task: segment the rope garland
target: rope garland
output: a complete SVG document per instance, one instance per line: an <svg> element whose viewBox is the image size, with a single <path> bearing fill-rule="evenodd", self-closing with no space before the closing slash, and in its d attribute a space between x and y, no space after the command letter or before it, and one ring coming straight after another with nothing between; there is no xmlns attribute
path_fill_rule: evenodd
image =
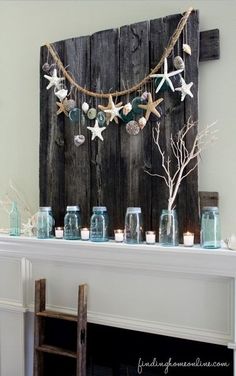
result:
<svg viewBox="0 0 236 376"><path fill-rule="evenodd" d="M190 15L193 10L192 6L183 16L178 24L176 29L171 38L160 60L157 65L153 68L147 76L143 78L140 82L129 88L124 90L106 93L100 93L91 91L81 86L77 83L66 69L63 64L57 52L52 44L48 43L45 44L52 57L54 61L58 67L62 72L64 76L70 83L73 86L80 92L84 93L84 94L92 97L101 98L108 98L109 96L116 97L126 95L132 93L136 91L145 84L149 81L151 75L156 73L160 68L163 64L165 59L169 56L178 40L187 22Z"/></svg>

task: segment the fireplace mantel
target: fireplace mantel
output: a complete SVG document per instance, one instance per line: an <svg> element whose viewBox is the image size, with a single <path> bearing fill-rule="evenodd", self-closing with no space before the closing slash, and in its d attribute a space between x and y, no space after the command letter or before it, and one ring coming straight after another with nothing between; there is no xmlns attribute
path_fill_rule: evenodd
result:
<svg viewBox="0 0 236 376"><path fill-rule="evenodd" d="M235 349L235 296L236 252L222 249L218 250L204 250L199 247L187 248L182 246L170 248L163 248L157 245L129 245L116 243L112 241L105 243L92 243L88 241L42 240L21 237L16 238L0 235L0 330L1 350L0 376L26 375L24 358L25 326L25 313L33 310L34 279L47 278L48 302L49 308L72 313L76 312L77 285L85 281L89 285L88 321L93 323L141 331L223 345ZM14 365L12 361L13 355L16 360Z"/></svg>

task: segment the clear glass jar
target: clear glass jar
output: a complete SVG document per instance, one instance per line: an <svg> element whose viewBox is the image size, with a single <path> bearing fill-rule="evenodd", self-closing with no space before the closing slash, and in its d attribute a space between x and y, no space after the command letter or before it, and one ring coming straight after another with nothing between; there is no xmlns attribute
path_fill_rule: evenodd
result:
<svg viewBox="0 0 236 376"><path fill-rule="evenodd" d="M161 246L178 246L179 244L178 224L177 215L175 210L162 210L161 217L160 215L159 236L159 242Z"/></svg>
<svg viewBox="0 0 236 376"><path fill-rule="evenodd" d="M132 244L141 243L142 241L142 231L143 227L142 218L141 208L139 207L128 207L126 211L125 222L125 227L124 242L127 243L134 243Z"/></svg>
<svg viewBox="0 0 236 376"><path fill-rule="evenodd" d="M54 219L52 215L52 211L51 207L40 207L37 216L37 238L41 239L45 239L52 238L53 236L53 228L55 223Z"/></svg>
<svg viewBox="0 0 236 376"><path fill-rule="evenodd" d="M76 205L77 206L67 206L67 210L66 214L64 218L64 239L69 240L79 240L80 238L81 219L80 214L80 207Z"/></svg>
<svg viewBox="0 0 236 376"><path fill-rule="evenodd" d="M97 206L93 207L93 213L91 217L90 224L90 240L94 242L104 242L109 240L108 235L108 217L107 208L105 207L100 206Z"/></svg>
<svg viewBox="0 0 236 376"><path fill-rule="evenodd" d="M10 228L9 235L12 236L20 236L21 230L21 222L20 213L18 209L17 203L14 201L13 200L12 206L9 217L10 223Z"/></svg>
<svg viewBox="0 0 236 376"><path fill-rule="evenodd" d="M203 207L202 211L201 220L201 245L203 248L216 249L221 247L221 239L220 222L219 211L218 207Z"/></svg>

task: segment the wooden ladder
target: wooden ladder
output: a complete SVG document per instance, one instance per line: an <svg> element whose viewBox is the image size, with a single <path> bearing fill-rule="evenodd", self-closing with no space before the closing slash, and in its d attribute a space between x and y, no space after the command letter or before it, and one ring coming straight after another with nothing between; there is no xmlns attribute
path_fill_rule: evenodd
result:
<svg viewBox="0 0 236 376"><path fill-rule="evenodd" d="M87 330L87 284L79 285L78 294L78 315L67 314L55 311L46 310L46 279L35 280L35 304L34 327L34 376L47 376L51 375L64 376L86 376L86 352Z"/></svg>

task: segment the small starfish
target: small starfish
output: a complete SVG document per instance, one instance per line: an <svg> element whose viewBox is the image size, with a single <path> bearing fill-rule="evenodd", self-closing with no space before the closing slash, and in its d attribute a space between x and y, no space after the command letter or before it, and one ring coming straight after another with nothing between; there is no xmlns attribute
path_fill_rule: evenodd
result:
<svg viewBox="0 0 236 376"><path fill-rule="evenodd" d="M92 141L97 137L101 139L102 141L104 140L102 134L100 133L106 129L106 127L99 127L97 118L95 121L95 123L94 127L87 127L87 129L89 129L92 133Z"/></svg>
<svg viewBox="0 0 236 376"><path fill-rule="evenodd" d="M109 122L112 122L115 117L117 117L121 118L120 113L119 115L119 111L125 106L118 106L120 107L116 106L112 101L112 108L110 109L104 110L105 113L108 114L106 113L110 114L109 118Z"/></svg>
<svg viewBox="0 0 236 376"><path fill-rule="evenodd" d="M54 86L59 90L61 89L61 81L66 79L63 77L57 77L57 70L55 69L54 68L52 76L44 75L44 76L48 81L49 79L49 83L47 87L47 90Z"/></svg>
<svg viewBox="0 0 236 376"><path fill-rule="evenodd" d="M193 84L193 82L190 82L188 85L185 81L181 76L181 87L179 87L174 90L182 92L181 93L181 101L183 101L184 100L186 95L189 95L192 99L193 97L193 95L190 90Z"/></svg>
<svg viewBox="0 0 236 376"><path fill-rule="evenodd" d="M151 93L148 93L148 103L144 105L142 104L138 105L139 108L146 110L145 118L147 122L149 118L151 113L154 113L157 117L161 117L160 113L158 112L156 108L163 100L163 98L157 99L157 100L153 102L152 96Z"/></svg>
<svg viewBox="0 0 236 376"><path fill-rule="evenodd" d="M165 58L164 63L164 73L162 74L153 74L149 76L152 77L162 77L162 78L157 88L156 89L156 93L160 90L165 81L168 83L172 91L174 92L175 90L173 86L172 82L169 77L171 77L182 72L184 70L182 69L181 69L171 72L168 73L168 67L167 58Z"/></svg>
<svg viewBox="0 0 236 376"><path fill-rule="evenodd" d="M98 104L98 108L105 112L108 110L112 110L113 106L115 106L117 108L121 106L122 106L122 102L119 102L119 103L115 105L112 99L112 97L113 96L109 95L108 103L107 106L99 105ZM106 121L108 126L108 123L109 125L111 115L108 113L105 114L108 115ZM118 119L116 115L114 118L114 119L117 124L118 124Z"/></svg>
<svg viewBox="0 0 236 376"><path fill-rule="evenodd" d="M61 114L62 113L63 113L67 116L69 116L68 111L65 109L64 102L56 102L56 104L57 104L59 108L57 112L57 115Z"/></svg>

